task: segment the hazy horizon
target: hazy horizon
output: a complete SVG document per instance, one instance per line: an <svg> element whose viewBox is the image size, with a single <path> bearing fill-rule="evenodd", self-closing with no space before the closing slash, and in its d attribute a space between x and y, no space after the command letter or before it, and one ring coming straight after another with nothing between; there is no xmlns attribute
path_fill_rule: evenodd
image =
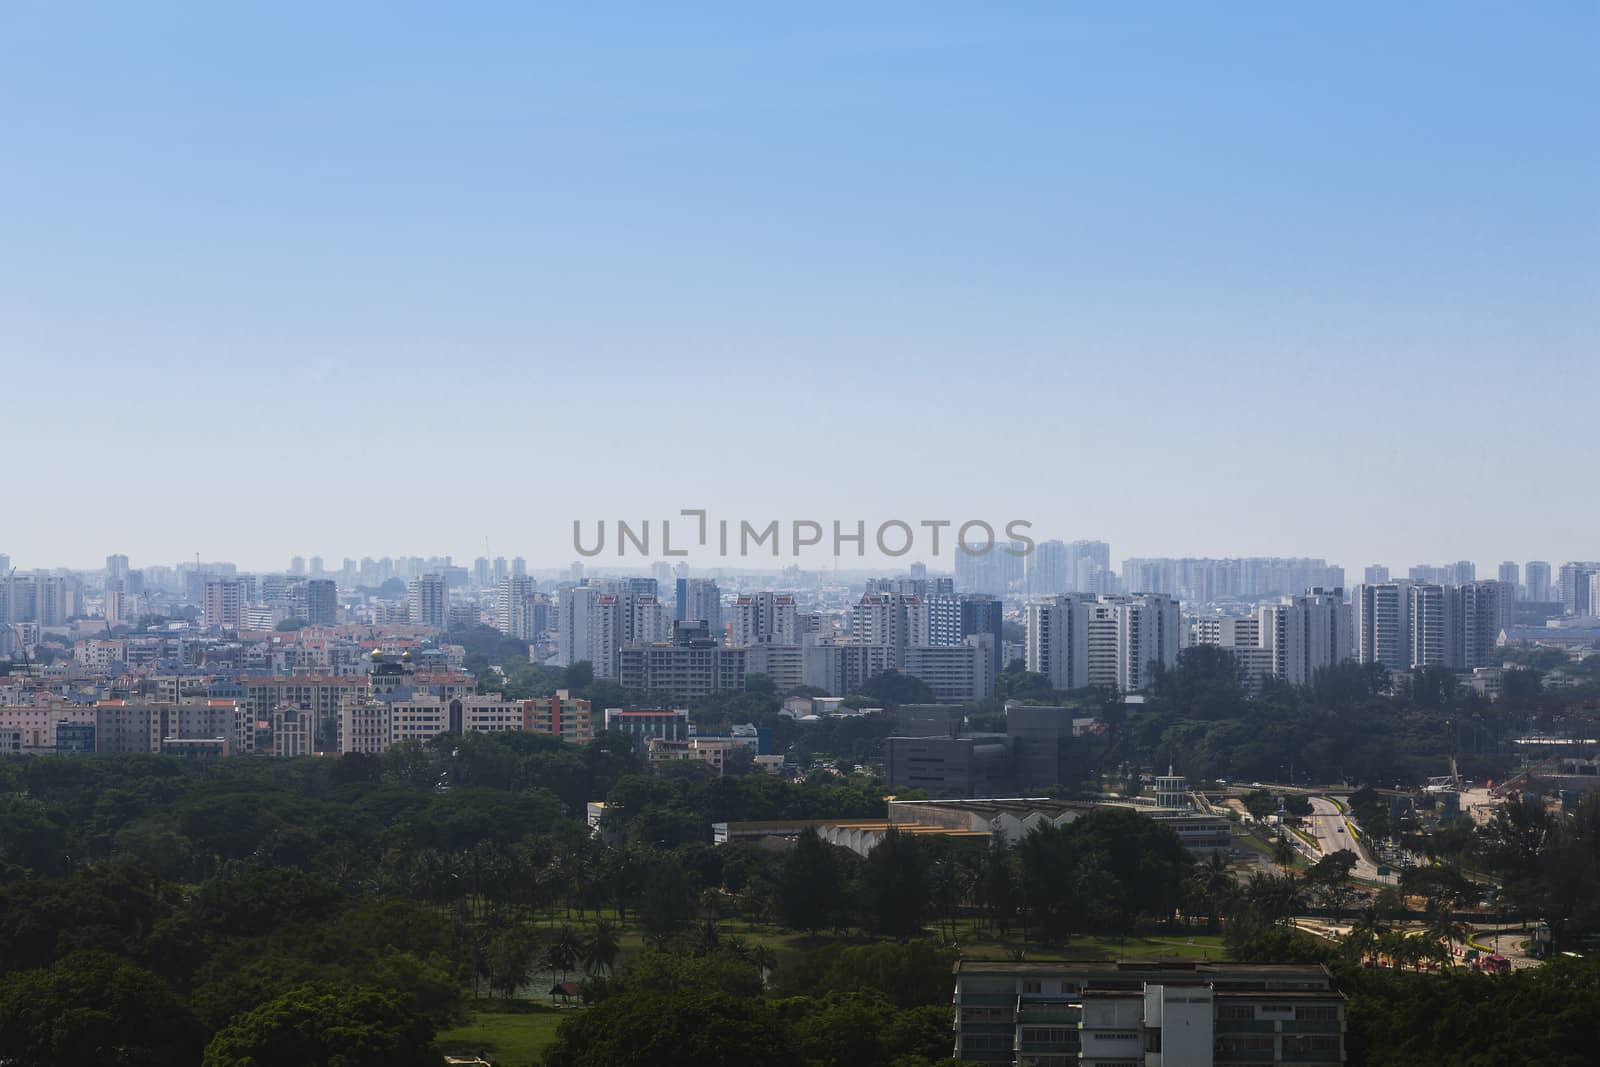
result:
<svg viewBox="0 0 1600 1067"><path fill-rule="evenodd" d="M1600 559L1599 442L1587 411L1600 389L1600 142L1594 135L1600 6L1556 2L1521 11L1455 4L1124 8L810 5L801 10L692 5L639 12L370 4L212 8L158 4L15 5L0 13L0 372L11 444L0 548L19 567L99 567L115 551L142 565L202 558L279 571L291 556L484 555L569 563L572 520L661 518L695 506L732 519L1028 518L1036 536L1110 541L1114 565L1131 556L1322 556L1358 581L1362 567L1474 559L1482 578L1502 559Z"/></svg>

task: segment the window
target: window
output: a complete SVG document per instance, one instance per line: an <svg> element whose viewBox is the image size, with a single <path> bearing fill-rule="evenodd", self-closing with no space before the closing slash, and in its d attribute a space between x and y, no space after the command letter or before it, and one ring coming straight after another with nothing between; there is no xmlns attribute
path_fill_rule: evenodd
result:
<svg viewBox="0 0 1600 1067"><path fill-rule="evenodd" d="M1023 985L1023 992L1026 994L1040 994L1042 991L1042 982L1039 980L1024 980Z"/></svg>
<svg viewBox="0 0 1600 1067"><path fill-rule="evenodd" d="M1308 1005L1295 1008L1296 1021L1333 1022L1338 1020L1338 1007L1330 1005Z"/></svg>
<svg viewBox="0 0 1600 1067"><path fill-rule="evenodd" d="M1078 1043L1078 1032L1076 1028L1056 1027L1025 1027L1022 1031L1021 1040L1027 1044L1053 1044Z"/></svg>
<svg viewBox="0 0 1600 1067"><path fill-rule="evenodd" d="M1253 1020L1255 1016L1255 1009L1252 1005L1220 1004L1216 1009L1216 1017L1218 1021L1246 1021Z"/></svg>

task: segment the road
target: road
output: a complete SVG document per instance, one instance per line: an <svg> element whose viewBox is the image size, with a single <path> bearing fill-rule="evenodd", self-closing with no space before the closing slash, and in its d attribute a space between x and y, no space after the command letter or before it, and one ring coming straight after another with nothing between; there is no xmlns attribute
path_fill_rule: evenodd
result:
<svg viewBox="0 0 1600 1067"><path fill-rule="evenodd" d="M1529 936L1527 931L1490 924L1469 923L1469 929L1480 944L1484 945L1506 957L1515 971L1540 966L1542 961L1526 955L1519 946ZM1352 921L1335 922L1324 917L1301 916L1291 920L1292 925L1309 933L1337 942L1348 936L1353 928ZM1421 934L1425 925L1416 922L1399 922L1391 928L1413 934ZM1458 941L1454 945L1458 967L1465 965L1464 955L1467 945ZM1494 935L1497 930L1502 932L1498 939Z"/></svg>
<svg viewBox="0 0 1600 1067"><path fill-rule="evenodd" d="M1393 873L1379 878L1376 864L1363 846L1356 841L1346 824L1347 818L1329 798L1317 796L1309 798L1314 812L1306 821L1306 828L1317 840L1324 856L1345 848L1357 854L1357 864L1352 873L1357 879L1392 884L1397 880Z"/></svg>

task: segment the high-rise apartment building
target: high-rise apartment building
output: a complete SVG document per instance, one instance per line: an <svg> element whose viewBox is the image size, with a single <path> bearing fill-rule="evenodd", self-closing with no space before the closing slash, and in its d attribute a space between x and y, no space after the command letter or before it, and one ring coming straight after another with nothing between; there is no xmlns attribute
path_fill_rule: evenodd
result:
<svg viewBox="0 0 1600 1067"><path fill-rule="evenodd" d="M336 580L326 578L314 578L305 583L306 603L306 621L313 625L332 625L337 622L338 604Z"/></svg>
<svg viewBox="0 0 1600 1067"><path fill-rule="evenodd" d="M408 582L408 611L411 624L434 629L445 629L447 625L449 601L446 580L442 574L427 573Z"/></svg>
<svg viewBox="0 0 1600 1067"><path fill-rule="evenodd" d="M1547 561L1529 561L1526 565L1524 571L1526 598L1529 602L1547 603L1555 599L1552 595L1551 566Z"/></svg>
<svg viewBox="0 0 1600 1067"><path fill-rule="evenodd" d="M1571 616L1584 616L1593 614L1589 594L1591 575L1600 572L1600 562L1567 562L1559 568L1559 592L1564 614Z"/></svg>
<svg viewBox="0 0 1600 1067"><path fill-rule="evenodd" d="M238 630L244 601L241 584L237 579L225 578L209 578L204 581L202 604L202 625L207 629Z"/></svg>
<svg viewBox="0 0 1600 1067"><path fill-rule="evenodd" d="M1363 584L1368 585L1376 585L1386 583L1390 580L1390 571L1387 566L1379 564L1367 565L1364 571Z"/></svg>
<svg viewBox="0 0 1600 1067"><path fill-rule="evenodd" d="M994 597L981 594L967 594L959 598L960 621L960 635L962 639L975 635L988 634L992 639L993 674L998 675L1007 665L1003 660L1003 606L1001 601Z"/></svg>
<svg viewBox="0 0 1600 1067"><path fill-rule="evenodd" d="M1508 587L1497 581L1477 581L1453 586L1422 584L1411 588L1410 625L1411 667L1441 666L1459 671L1494 665L1497 661L1495 653L1498 636L1506 623L1504 617L1509 607Z"/></svg>
<svg viewBox="0 0 1600 1067"><path fill-rule="evenodd" d="M496 592L496 628L501 632L522 640L531 640L531 635L526 629L527 616L526 603L534 595L536 584L525 576L519 577L507 576L498 582ZM523 628L516 625L519 621L523 623Z"/></svg>
<svg viewBox="0 0 1600 1067"><path fill-rule="evenodd" d="M1498 580L1503 583L1508 583L1515 593L1521 584L1519 563L1513 561L1502 561L1498 569Z"/></svg>
<svg viewBox="0 0 1600 1067"><path fill-rule="evenodd" d="M1411 665L1410 626L1410 581L1401 581L1359 585L1353 590L1351 602L1354 658L1364 664L1379 663L1391 670L1407 670Z"/></svg>
<svg viewBox="0 0 1600 1067"><path fill-rule="evenodd" d="M852 643L882 645L890 650L890 667L900 668L905 647L914 643L913 624L913 604L919 604L919 598L893 593L870 593L865 595L852 607L850 617L850 635Z"/></svg>
<svg viewBox="0 0 1600 1067"><path fill-rule="evenodd" d="M1025 666L1029 671L1045 675L1054 689L1071 690L1088 685L1087 601L1092 598L1064 595L1031 601L1026 605L1025 624Z"/></svg>
<svg viewBox="0 0 1600 1067"><path fill-rule="evenodd" d="M1046 675L1055 689L1073 689L1095 684L1114 685L1125 691L1136 691L1148 685L1152 661L1168 667L1175 665L1180 642L1181 620L1176 600L1158 594L1141 596L1121 595L1063 595L1029 603L1026 610L1027 629L1025 661L1029 670Z"/></svg>
<svg viewBox="0 0 1600 1067"><path fill-rule="evenodd" d="M731 630L731 643L735 646L747 646L761 643L794 644L798 642L796 606L793 595L762 591L737 597L732 607Z"/></svg>
<svg viewBox="0 0 1600 1067"><path fill-rule="evenodd" d="M591 620L599 593L594 587L587 585L562 587L559 593L556 628L558 636L556 664L569 667L583 661L593 662L590 646Z"/></svg>
<svg viewBox="0 0 1600 1067"><path fill-rule="evenodd" d="M1258 646L1272 651L1272 673L1293 685L1302 686L1311 682L1317 670L1334 666L1351 657L1352 647L1351 611L1340 589L1326 590L1318 588L1303 595L1283 598L1281 603L1260 606L1258 610Z"/></svg>
<svg viewBox="0 0 1600 1067"><path fill-rule="evenodd" d="M714 639L720 640L724 630L720 589L714 579L684 577L675 579L676 602L673 616L676 621L703 624Z"/></svg>
<svg viewBox="0 0 1600 1067"><path fill-rule="evenodd" d="M1067 545L1062 540L1046 540L1037 544L1034 550L1025 560L1026 593L1030 597L1043 597L1061 594L1075 588L1076 573L1069 576L1067 569Z"/></svg>

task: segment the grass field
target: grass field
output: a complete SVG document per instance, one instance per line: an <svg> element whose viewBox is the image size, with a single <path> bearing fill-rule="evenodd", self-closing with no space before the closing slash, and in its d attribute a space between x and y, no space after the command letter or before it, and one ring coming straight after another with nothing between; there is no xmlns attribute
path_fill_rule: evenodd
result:
<svg viewBox="0 0 1600 1067"><path fill-rule="evenodd" d="M531 1004L515 1011L495 1010L491 1007L479 1008L466 1025L442 1032L438 1036L438 1044L446 1055L464 1056L478 1055L504 1067L536 1067L541 1061L543 1053L555 1040L556 1030L562 1021L581 1009L573 1008L558 1009ZM479 1002L489 1006L495 1002Z"/></svg>
<svg viewBox="0 0 1600 1067"><path fill-rule="evenodd" d="M1047 944L1031 941L1025 947L1026 959L1035 961L1179 958L1222 960L1228 957L1221 935L1191 934L1167 934L1115 936L1074 936L1065 944ZM1003 959L1022 946L1018 940L1004 943L978 937L962 936L959 942L963 956L972 959Z"/></svg>

